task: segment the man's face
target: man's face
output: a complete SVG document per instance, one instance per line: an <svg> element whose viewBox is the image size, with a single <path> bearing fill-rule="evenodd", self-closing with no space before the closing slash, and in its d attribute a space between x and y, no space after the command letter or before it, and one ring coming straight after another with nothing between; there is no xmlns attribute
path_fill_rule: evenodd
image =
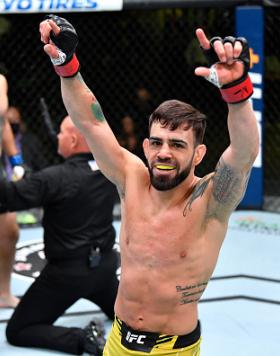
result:
<svg viewBox="0 0 280 356"><path fill-rule="evenodd" d="M57 135L58 141L58 152L62 157L66 158L70 156L72 152L71 150L73 139L73 137L71 129L72 125L70 121L71 120L67 118L62 121L59 134Z"/></svg>
<svg viewBox="0 0 280 356"><path fill-rule="evenodd" d="M195 152L194 145L194 137L192 129L184 130L181 126L174 131L170 131L168 128L164 128L158 123L154 123L151 128L150 137L148 142L146 141L145 153L146 153L151 180L151 184L158 190L164 191L172 189L178 185L188 177L192 168L194 167L193 160Z"/></svg>

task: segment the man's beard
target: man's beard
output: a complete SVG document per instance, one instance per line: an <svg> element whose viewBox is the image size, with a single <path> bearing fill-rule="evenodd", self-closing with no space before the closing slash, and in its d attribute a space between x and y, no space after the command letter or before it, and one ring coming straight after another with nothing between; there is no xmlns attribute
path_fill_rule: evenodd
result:
<svg viewBox="0 0 280 356"><path fill-rule="evenodd" d="M176 187L177 186L187 178L191 170L192 166L192 160L191 160L187 167L182 171L180 172L177 171L177 174L172 178L166 175L159 176L155 176L150 166L148 167L152 186L156 189L160 191L165 191L170 190Z"/></svg>

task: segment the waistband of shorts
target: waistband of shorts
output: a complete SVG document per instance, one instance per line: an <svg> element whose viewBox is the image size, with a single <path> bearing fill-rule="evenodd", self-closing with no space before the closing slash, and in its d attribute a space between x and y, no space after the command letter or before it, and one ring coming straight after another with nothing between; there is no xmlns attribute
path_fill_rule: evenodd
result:
<svg viewBox="0 0 280 356"><path fill-rule="evenodd" d="M200 340L201 334L201 328L199 319L195 329L191 332L187 334L183 335L170 335L162 334L151 332L147 332L133 329L126 324L115 315L115 322L121 334L121 341L124 346L129 349L140 351L144 351L149 352L152 348L157 347L160 345L168 343L171 346L170 349L177 349L194 345L196 343ZM144 349L146 345L146 349Z"/></svg>

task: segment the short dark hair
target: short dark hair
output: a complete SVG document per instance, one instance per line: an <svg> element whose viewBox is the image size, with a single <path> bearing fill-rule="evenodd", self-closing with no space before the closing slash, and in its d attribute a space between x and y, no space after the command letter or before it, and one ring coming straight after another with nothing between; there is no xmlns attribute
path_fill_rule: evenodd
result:
<svg viewBox="0 0 280 356"><path fill-rule="evenodd" d="M187 130L191 128L193 129L195 138L195 146L202 143L204 137L206 126L206 116L196 109L191 105L181 101L177 100L167 100L158 106L150 116L149 121L149 132L150 134L152 123L159 122L162 126L167 128L172 131L176 130L179 126L184 125L184 129Z"/></svg>

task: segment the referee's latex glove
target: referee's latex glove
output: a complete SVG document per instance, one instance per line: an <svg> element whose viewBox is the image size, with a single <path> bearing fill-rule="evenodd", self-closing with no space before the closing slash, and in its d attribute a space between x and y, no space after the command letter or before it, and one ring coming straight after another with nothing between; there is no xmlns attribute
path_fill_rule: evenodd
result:
<svg viewBox="0 0 280 356"><path fill-rule="evenodd" d="M40 23L39 29L41 36L41 40L45 45L44 50L49 56L54 66L56 73L61 76L67 78L75 76L79 71L80 65L75 53L78 42L78 37L74 27L65 19L61 17L51 14L46 16L46 19Z"/></svg>

